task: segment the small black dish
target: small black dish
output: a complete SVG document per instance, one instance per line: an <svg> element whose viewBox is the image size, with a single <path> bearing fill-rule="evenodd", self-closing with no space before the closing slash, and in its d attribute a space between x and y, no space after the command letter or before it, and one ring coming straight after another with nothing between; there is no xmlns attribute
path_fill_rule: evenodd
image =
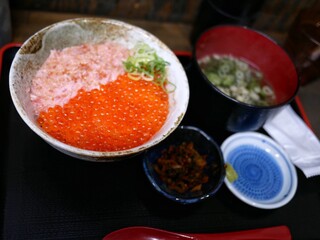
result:
<svg viewBox="0 0 320 240"><path fill-rule="evenodd" d="M144 157L143 164L144 171L147 177L155 189L164 196L176 202L184 204L189 204L198 202L214 195L219 189L224 182L225 174L224 161L222 153L219 146L212 137L208 135L200 129L190 126L180 126L164 141L154 147L146 152ZM192 142L195 150L202 156L204 156L206 163L205 167L202 172L204 174L208 177L208 182L201 184L201 190L194 191L188 190L182 193L176 191L169 188L166 183L163 182L155 169L158 159L163 155L163 151L167 150L171 146L181 146L181 144Z"/></svg>

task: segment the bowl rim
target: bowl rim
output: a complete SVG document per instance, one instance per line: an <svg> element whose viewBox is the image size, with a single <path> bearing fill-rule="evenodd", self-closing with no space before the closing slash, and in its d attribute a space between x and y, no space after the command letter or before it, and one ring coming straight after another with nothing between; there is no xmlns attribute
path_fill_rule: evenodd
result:
<svg viewBox="0 0 320 240"><path fill-rule="evenodd" d="M298 182L297 172L295 167L286 151L276 142L270 137L264 134L257 132L249 131L247 132L241 132L233 134L226 139L222 144L221 147L224 157L224 158L227 163L227 157L225 152L227 149L230 142L235 141L241 140L245 139L245 141L253 138L263 142L268 142L271 147L281 155L283 156L282 161L284 161L290 173L290 180L291 186L287 193L285 197L274 203L262 203L248 198L239 191L232 185L226 177L224 181L225 184L230 191L239 199L245 203L251 206L262 209L272 209L279 208L285 205L291 201L295 194L297 190Z"/></svg>
<svg viewBox="0 0 320 240"><path fill-rule="evenodd" d="M150 170L148 166L148 158L145 156L154 149L150 149L145 152L142 163L145 174L151 184L156 190L156 191L172 201L177 202L183 204L190 204L199 202L211 197L215 195L223 185L225 177L225 171L223 154L219 146L212 136L211 136L198 127L186 125L179 125L173 134L177 134L178 131L182 131L186 130L200 133L202 137L203 137L214 146L215 150L217 150L219 156L219 160L221 163L221 174L218 182L215 189L214 189L208 193L201 195L203 196L186 198L180 197L175 196L169 193L160 187L154 179L153 175ZM162 142L165 148L168 143L166 142Z"/></svg>
<svg viewBox="0 0 320 240"><path fill-rule="evenodd" d="M239 24L220 24L209 28L202 32L196 40L192 52L192 60L197 70L205 80L206 83L221 95L227 98L227 99L244 107L250 108L265 109L272 109L284 106L290 103L294 99L298 92L300 87L301 82L301 78L299 74L295 64L292 58L282 46L274 39L266 33L248 26ZM196 57L197 49L196 47L201 38L210 32L220 28L224 28L227 27L231 27L240 29L254 33L260 35L273 44L288 58L294 67L295 74L297 77L297 85L292 95L285 101L275 104L268 106L261 106L245 103L233 98L219 89L218 87L211 83L205 74L204 74L199 65Z"/></svg>
<svg viewBox="0 0 320 240"><path fill-rule="evenodd" d="M51 24L39 30L30 36L21 46L12 62L9 74L9 89L12 101L18 113L22 119L31 129L35 133L57 150L61 151L70 156L90 161L99 162L113 161L137 154L157 144L162 141L174 131L185 116L190 96L189 83L184 69L177 57L171 49L156 36L148 31L140 27L123 21L110 18L98 17L79 17L64 20ZM184 74L185 83L187 87L186 98L181 106L181 110L172 127L171 127L155 140L151 139L142 145L133 148L117 151L96 151L83 149L66 144L54 138L45 132L30 120L25 110L19 107L20 102L14 88L13 65L14 67L19 59L16 56L22 55L25 47L36 37L42 34L44 34L53 27L65 24L72 23L91 22L102 22L106 24L112 24L124 26L125 28L136 31L147 36L154 42L162 47L174 60L178 64L180 64Z"/></svg>

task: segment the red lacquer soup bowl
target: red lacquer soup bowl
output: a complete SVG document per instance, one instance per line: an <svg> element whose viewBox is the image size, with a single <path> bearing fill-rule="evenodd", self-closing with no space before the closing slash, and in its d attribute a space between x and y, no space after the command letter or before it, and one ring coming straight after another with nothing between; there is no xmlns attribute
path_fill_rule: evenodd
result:
<svg viewBox="0 0 320 240"><path fill-rule="evenodd" d="M282 107L290 103L294 98L297 93L299 86L299 80L295 66L287 54L278 44L265 34L242 26L225 25L214 27L208 30L201 35L197 41L194 48L194 67L196 74L195 79L189 87L196 90L192 93L191 98L196 99L196 105L202 104L207 107L205 111L199 111L199 115L205 113L205 120L204 124L222 127L232 132L255 130L259 129L271 115L275 114ZM242 101L231 96L224 91L211 81L201 66L201 61L204 59L214 55L219 56L228 56L245 62L262 73L265 81L273 91L275 98L273 102L266 106L258 105ZM190 106L191 108L198 109L194 106Z"/></svg>

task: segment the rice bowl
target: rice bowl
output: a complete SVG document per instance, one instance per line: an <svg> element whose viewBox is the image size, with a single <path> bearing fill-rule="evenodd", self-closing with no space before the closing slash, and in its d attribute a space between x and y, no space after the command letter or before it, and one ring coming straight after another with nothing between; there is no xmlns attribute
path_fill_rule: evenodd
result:
<svg viewBox="0 0 320 240"><path fill-rule="evenodd" d="M187 109L189 98L189 89L187 77L183 68L176 56L165 44L151 34L139 28L126 23L110 19L88 18L82 18L68 20L54 24L43 29L32 36L25 42L17 53L13 61L9 77L10 92L14 104L19 114L26 124L38 135L54 147L63 152L71 156L85 160L96 161L111 161L124 158L140 152L158 143L172 133L182 120ZM106 42L110 42L121 44L131 50L138 42L144 42L154 49L158 55L169 63L167 74L168 79L176 86L175 91L169 94L169 110L167 118L159 131L149 140L144 144L129 149L117 151L95 151L83 149L66 144L54 138L41 129L37 121L33 105L32 105L29 92L32 84L32 80L37 72L53 50L61 50L66 48L83 44L100 44Z"/></svg>

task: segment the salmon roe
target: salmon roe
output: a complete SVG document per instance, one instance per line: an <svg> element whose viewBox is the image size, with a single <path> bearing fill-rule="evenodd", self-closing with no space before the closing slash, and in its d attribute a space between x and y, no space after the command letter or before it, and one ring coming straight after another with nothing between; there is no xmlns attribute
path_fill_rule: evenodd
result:
<svg viewBox="0 0 320 240"><path fill-rule="evenodd" d="M84 149L98 151L115 151L129 149L141 145L150 139L163 125L167 117L169 109L169 105L168 94L159 86L151 82L142 80L137 81L129 79L127 75L120 75L117 80L100 86L100 88L89 91L79 90L78 94L62 107L58 105L50 108L46 111L42 111L39 115L38 122L43 129L49 134L55 138L67 144Z"/></svg>

